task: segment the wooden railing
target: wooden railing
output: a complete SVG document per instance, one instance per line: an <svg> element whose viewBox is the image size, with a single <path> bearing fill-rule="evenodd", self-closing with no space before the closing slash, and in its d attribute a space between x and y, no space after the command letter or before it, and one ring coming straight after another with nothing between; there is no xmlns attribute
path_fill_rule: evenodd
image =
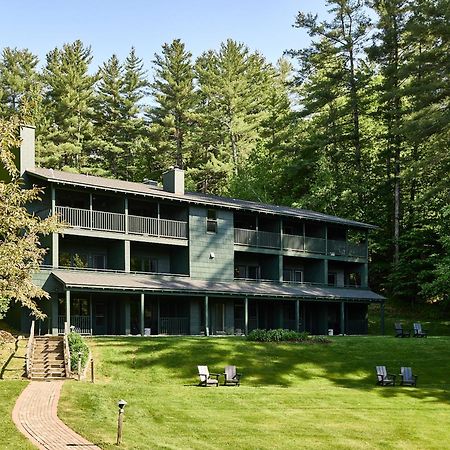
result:
<svg viewBox="0 0 450 450"><path fill-rule="evenodd" d="M364 244L350 243L352 242L333 240L328 240L327 245L327 250L329 255L338 256L364 257L366 257L367 251L366 245Z"/></svg>
<svg viewBox="0 0 450 450"><path fill-rule="evenodd" d="M277 233L271 232L251 230L247 229L235 228L234 231L234 243L242 245L258 247L275 248L279 249L281 244L281 235Z"/></svg>
<svg viewBox="0 0 450 450"><path fill-rule="evenodd" d="M68 334L70 333L69 324L66 322L64 322L64 361L66 374L66 378L70 378L71 376L71 361L70 348L68 342Z"/></svg>
<svg viewBox="0 0 450 450"><path fill-rule="evenodd" d="M33 359L34 344L35 330L35 322L36 321L32 320L30 330L30 334L27 345L26 360L26 374L27 378L31 378L32 365Z"/></svg>
<svg viewBox="0 0 450 450"><path fill-rule="evenodd" d="M186 317L177 318L165 317L161 317L160 320L160 331L159 329L160 334L177 335L182 335L189 334L189 319Z"/></svg>
<svg viewBox="0 0 450 450"><path fill-rule="evenodd" d="M73 331L80 334L87 335L92 334L91 316L71 315L70 318L70 323L73 327ZM64 332L66 324L66 316L58 316L58 323L59 333Z"/></svg>
<svg viewBox="0 0 450 450"><path fill-rule="evenodd" d="M323 254L327 253L329 255L336 256L367 257L367 248L365 244L357 244L344 241L330 240L314 237L284 234L281 242L281 235L277 233L235 228L234 231L234 243L240 245L244 245L252 247L279 248L282 243L282 250L287 250L310 253Z"/></svg>
<svg viewBox="0 0 450 450"><path fill-rule="evenodd" d="M56 206L55 212L59 216L61 221L67 223L70 227L101 231L108 231L160 237L167 237L179 239L187 239L187 222L182 221L130 215L126 216L126 214L75 208L60 206ZM128 227L126 227L126 220L128 219Z"/></svg>

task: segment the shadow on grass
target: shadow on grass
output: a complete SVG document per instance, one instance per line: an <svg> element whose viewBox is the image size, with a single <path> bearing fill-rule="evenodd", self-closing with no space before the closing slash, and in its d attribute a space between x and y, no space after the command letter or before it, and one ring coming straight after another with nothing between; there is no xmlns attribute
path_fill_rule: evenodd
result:
<svg viewBox="0 0 450 450"><path fill-rule="evenodd" d="M190 337L138 338L113 338L95 338L95 344L102 357L102 373L106 378L119 379L122 371L141 383L177 383L191 386L196 384L197 374L197 365L208 365L210 372L222 373L225 365L234 363L243 374L242 383L247 386L258 387L262 386L299 387L305 382L316 383L318 389L331 385L338 387L365 391L372 390L385 397L403 395L435 402L450 402L449 384L450 362L450 337L438 338L401 340L389 337L334 337L332 344L270 343L255 343L239 337L221 338ZM391 373L399 373L400 366L410 366L419 377L417 388L397 387L376 387L375 365L386 365Z"/></svg>

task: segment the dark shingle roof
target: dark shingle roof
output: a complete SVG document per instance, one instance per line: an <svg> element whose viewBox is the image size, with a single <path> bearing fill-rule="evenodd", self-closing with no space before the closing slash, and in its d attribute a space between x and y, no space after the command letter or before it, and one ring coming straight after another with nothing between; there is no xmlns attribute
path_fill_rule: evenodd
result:
<svg viewBox="0 0 450 450"><path fill-rule="evenodd" d="M217 196L193 192L187 192L184 194L177 194L165 191L160 187L143 183L132 182L95 176L79 174L44 168L36 168L25 172L29 175L47 180L50 182L65 185L77 186L116 192L130 193L135 195L159 198L209 206L279 215L303 219L327 222L362 228L377 228L376 226L308 210L284 206L280 206Z"/></svg>
<svg viewBox="0 0 450 450"><path fill-rule="evenodd" d="M384 301L383 297L367 289L332 288L328 287L262 282L238 281L211 281L197 280L186 277L145 275L146 274L123 274L117 273L55 270L51 273L68 289L110 290L121 291L156 292L168 294L175 294L188 293L192 295L222 295L245 296L271 298L293 298L338 300L342 299L359 301L378 302Z"/></svg>

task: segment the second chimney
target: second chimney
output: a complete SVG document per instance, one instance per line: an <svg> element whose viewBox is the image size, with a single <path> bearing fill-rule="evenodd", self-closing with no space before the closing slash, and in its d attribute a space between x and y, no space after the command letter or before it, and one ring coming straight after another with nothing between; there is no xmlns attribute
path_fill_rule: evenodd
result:
<svg viewBox="0 0 450 450"><path fill-rule="evenodd" d="M185 190L184 189L184 171L176 167L170 168L167 172L163 173L163 188L165 191L177 194L184 195Z"/></svg>

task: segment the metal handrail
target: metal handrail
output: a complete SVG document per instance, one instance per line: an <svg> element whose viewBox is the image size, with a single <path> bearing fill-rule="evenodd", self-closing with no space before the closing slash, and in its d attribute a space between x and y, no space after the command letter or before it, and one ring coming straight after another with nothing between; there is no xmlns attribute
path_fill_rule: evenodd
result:
<svg viewBox="0 0 450 450"><path fill-rule="evenodd" d="M68 335L70 331L67 322L65 322L64 325L64 359L66 374L66 378L70 378L71 376L71 361L70 350L68 342Z"/></svg>
<svg viewBox="0 0 450 450"><path fill-rule="evenodd" d="M33 360L34 344L35 325L35 321L33 320L32 319L30 330L30 334L27 345L26 362L26 374L27 378L31 378L31 373Z"/></svg>

